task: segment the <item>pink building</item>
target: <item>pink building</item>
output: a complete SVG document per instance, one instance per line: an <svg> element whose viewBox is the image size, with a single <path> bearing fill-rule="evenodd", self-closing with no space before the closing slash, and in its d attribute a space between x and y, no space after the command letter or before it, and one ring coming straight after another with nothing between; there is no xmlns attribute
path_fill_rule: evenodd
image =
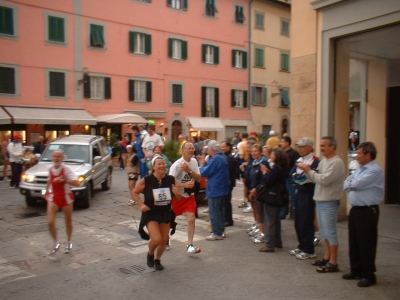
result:
<svg viewBox="0 0 400 300"><path fill-rule="evenodd" d="M30 0L0 1L0 139L8 131L22 133L27 142L31 144L40 133L52 138L62 134L82 132L107 135L114 131L120 134L131 131L128 124L98 123L96 117L107 114L134 113L155 121L157 131L169 138L175 138L180 133L220 139L233 135L234 130L246 131L250 124L250 115L247 107L248 75L248 27L247 20L248 1L242 0L120 0L116 1L96 0Z"/></svg>

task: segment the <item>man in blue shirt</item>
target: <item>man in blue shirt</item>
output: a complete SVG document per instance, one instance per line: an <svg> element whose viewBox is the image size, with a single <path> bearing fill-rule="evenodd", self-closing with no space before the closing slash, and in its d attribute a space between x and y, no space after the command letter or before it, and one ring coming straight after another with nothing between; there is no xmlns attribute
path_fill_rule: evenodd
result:
<svg viewBox="0 0 400 300"><path fill-rule="evenodd" d="M211 241L218 240L222 240L225 228L224 225L224 207L225 197L230 193L229 182L229 174L228 159L220 150L220 145L216 140L211 140L208 144L208 154L211 158L206 162L202 156L198 156L197 158L201 163L205 162L202 168L200 168L201 177L207 177L207 181L206 194L208 198L209 213L212 229L212 234L206 237L206 239Z"/></svg>
<svg viewBox="0 0 400 300"><path fill-rule="evenodd" d="M146 164L145 160L144 162L145 155L142 150L142 144L143 140L148 133L147 132L144 128L144 124L140 124L138 125L133 125L131 128L136 138L135 144L132 146L135 146L137 154L140 160L140 177L142 178L147 175L148 175L148 170Z"/></svg>
<svg viewBox="0 0 400 300"><path fill-rule="evenodd" d="M348 201L352 206L350 211L348 223L349 235L349 251L351 271L341 277L347 280L361 278L357 285L360 287L368 287L376 282L376 277L374 273L376 271L375 264L377 241L377 228L379 216L379 205L383 199L385 186L384 173L381 167L377 164L375 160L377 153L375 145L371 142L364 142L359 145L357 151L357 159L360 166L345 180L343 188L348 194Z"/></svg>

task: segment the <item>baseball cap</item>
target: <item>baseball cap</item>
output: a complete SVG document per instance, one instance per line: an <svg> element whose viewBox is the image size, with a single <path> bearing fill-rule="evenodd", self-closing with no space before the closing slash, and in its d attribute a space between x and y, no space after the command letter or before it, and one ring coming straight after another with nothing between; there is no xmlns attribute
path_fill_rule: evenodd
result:
<svg viewBox="0 0 400 300"><path fill-rule="evenodd" d="M275 133L272 129L269 133L270 137L272 135L275 135Z"/></svg>
<svg viewBox="0 0 400 300"><path fill-rule="evenodd" d="M14 134L14 137L12 138L16 139L20 139L23 137L19 134Z"/></svg>
<svg viewBox="0 0 400 300"><path fill-rule="evenodd" d="M308 146L313 147L314 145L314 143L312 139L308 137L303 137L300 141L296 143L296 145L301 146Z"/></svg>
<svg viewBox="0 0 400 300"><path fill-rule="evenodd" d="M127 145L126 148L133 148L133 146L131 145Z"/></svg>

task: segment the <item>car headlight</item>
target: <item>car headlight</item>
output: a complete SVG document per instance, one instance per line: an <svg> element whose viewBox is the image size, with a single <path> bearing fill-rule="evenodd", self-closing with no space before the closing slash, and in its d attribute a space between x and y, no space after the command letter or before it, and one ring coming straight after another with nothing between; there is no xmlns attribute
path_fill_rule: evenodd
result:
<svg viewBox="0 0 400 300"><path fill-rule="evenodd" d="M34 182L35 178L35 176L33 175L29 175L23 174L22 176L22 180L26 182L30 182L28 183Z"/></svg>
<svg viewBox="0 0 400 300"><path fill-rule="evenodd" d="M79 176L78 181L80 182L78 183L82 183L85 179L85 176Z"/></svg>

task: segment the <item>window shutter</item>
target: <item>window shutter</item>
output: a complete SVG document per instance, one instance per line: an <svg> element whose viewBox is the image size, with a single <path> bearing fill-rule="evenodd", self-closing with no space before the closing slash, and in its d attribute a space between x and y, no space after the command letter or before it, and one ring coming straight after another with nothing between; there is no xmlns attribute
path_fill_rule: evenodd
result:
<svg viewBox="0 0 400 300"><path fill-rule="evenodd" d="M178 85L178 97L179 103L183 103L182 87L182 85Z"/></svg>
<svg viewBox="0 0 400 300"><path fill-rule="evenodd" d="M150 53L151 55L151 35L147 34L145 34L145 54L149 55Z"/></svg>
<svg viewBox="0 0 400 300"><path fill-rule="evenodd" d="M105 77L104 80L104 86L105 84L104 93L104 98L107 99L111 99L111 78L109 77Z"/></svg>
<svg viewBox="0 0 400 300"><path fill-rule="evenodd" d="M206 87L202 86L204 87L201 87L201 115L202 117L206 117Z"/></svg>
<svg viewBox="0 0 400 300"><path fill-rule="evenodd" d="M14 35L13 13L13 10L10 8L4 7L0 7L0 15L1 19L0 24L0 33L12 35Z"/></svg>
<svg viewBox="0 0 400 300"><path fill-rule="evenodd" d="M90 98L91 96L90 80L90 76L86 75L84 77L84 98Z"/></svg>
<svg viewBox="0 0 400 300"><path fill-rule="evenodd" d="M232 67L235 67L235 55L237 50L234 50L233 48L232 53Z"/></svg>
<svg viewBox="0 0 400 300"><path fill-rule="evenodd" d="M103 26L99 25L91 24L90 29L91 27L91 36L92 46L103 46L105 45L103 33Z"/></svg>
<svg viewBox="0 0 400 300"><path fill-rule="evenodd" d="M188 53L187 52L187 41L181 41L182 49L182 53L181 51L182 55L181 56L182 60L186 60L187 58Z"/></svg>
<svg viewBox="0 0 400 300"><path fill-rule="evenodd" d="M262 105L265 106L267 105L267 88L263 88L262 93Z"/></svg>
<svg viewBox="0 0 400 300"><path fill-rule="evenodd" d="M251 93L252 105L256 105L257 104L256 91L256 87L252 86L254 87L251 87Z"/></svg>
<svg viewBox="0 0 400 300"><path fill-rule="evenodd" d="M128 91L129 97L129 101L134 101L134 80L129 80L128 85Z"/></svg>
<svg viewBox="0 0 400 300"><path fill-rule="evenodd" d="M215 93L215 113L214 117L219 118L219 88L216 88L214 89Z"/></svg>
<svg viewBox="0 0 400 300"><path fill-rule="evenodd" d="M247 68L247 52L243 51L242 54L242 68L245 69Z"/></svg>
<svg viewBox="0 0 400 300"><path fill-rule="evenodd" d="M134 32L129 32L129 52L134 53Z"/></svg>
<svg viewBox="0 0 400 300"><path fill-rule="evenodd" d="M53 96L58 96L62 97L65 96L65 75L64 73L56 72L50 72L51 75L52 73L53 81L53 92L54 92Z"/></svg>
<svg viewBox="0 0 400 300"><path fill-rule="evenodd" d="M48 16L48 39L53 41L56 40L56 32L55 34L56 26L56 22L54 17L50 16Z"/></svg>
<svg viewBox="0 0 400 300"><path fill-rule="evenodd" d="M152 83L151 81L147 81L146 84L146 100L147 102L151 102L152 100Z"/></svg>
<svg viewBox="0 0 400 300"><path fill-rule="evenodd" d="M202 62L205 63L206 61L206 50L207 46L206 44L202 44Z"/></svg>
<svg viewBox="0 0 400 300"><path fill-rule="evenodd" d="M54 72L49 72L49 86L50 84L49 91L49 95L51 96L55 96L57 95L56 88L57 83L56 76L55 77L56 73Z"/></svg>
<svg viewBox="0 0 400 300"><path fill-rule="evenodd" d="M183 10L188 10L188 1L187 0L183 0L182 6Z"/></svg>
<svg viewBox="0 0 400 300"><path fill-rule="evenodd" d="M48 16L48 39L52 41L63 42L64 42L64 19L62 18L52 16Z"/></svg>
<svg viewBox="0 0 400 300"><path fill-rule="evenodd" d="M283 89L281 92L282 104L284 106L290 106L289 91L287 89Z"/></svg>
<svg viewBox="0 0 400 300"><path fill-rule="evenodd" d="M219 47L215 46L214 47L214 64L219 64Z"/></svg>
<svg viewBox="0 0 400 300"><path fill-rule="evenodd" d="M14 68L0 67L0 93L15 94L15 70Z"/></svg>
<svg viewBox="0 0 400 300"><path fill-rule="evenodd" d="M243 107L246 108L248 107L247 102L247 95L248 95L247 91L244 91L243 94Z"/></svg>
<svg viewBox="0 0 400 300"><path fill-rule="evenodd" d="M169 38L168 41L168 57L171 58L173 57L173 39Z"/></svg>
<svg viewBox="0 0 400 300"><path fill-rule="evenodd" d="M167 0L167 6L171 7L172 5L172 0Z"/></svg>
<svg viewBox="0 0 400 300"><path fill-rule="evenodd" d="M235 107L235 103L236 105L235 100L235 91L233 88L231 91L231 107Z"/></svg>

